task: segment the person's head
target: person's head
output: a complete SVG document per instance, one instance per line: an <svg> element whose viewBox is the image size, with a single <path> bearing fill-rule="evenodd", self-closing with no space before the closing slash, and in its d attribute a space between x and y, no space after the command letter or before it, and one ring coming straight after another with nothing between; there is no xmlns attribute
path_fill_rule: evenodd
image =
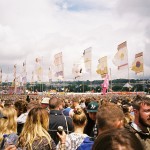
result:
<svg viewBox="0 0 150 150"><path fill-rule="evenodd" d="M44 98L43 98L41 102L41 106L44 108L48 108L49 106L49 102L50 98L46 97Z"/></svg>
<svg viewBox="0 0 150 150"><path fill-rule="evenodd" d="M40 107L42 105L40 104L36 101L30 101L27 106L27 110L29 111L33 108L36 107Z"/></svg>
<svg viewBox="0 0 150 150"><path fill-rule="evenodd" d="M49 102L49 106L50 110L61 110L62 108L62 100L61 100L57 97L54 97L50 98Z"/></svg>
<svg viewBox="0 0 150 150"><path fill-rule="evenodd" d="M17 111L17 116L19 116L23 113L27 112L27 108L28 102L24 100L17 100L14 104L15 108Z"/></svg>
<svg viewBox="0 0 150 150"><path fill-rule="evenodd" d="M84 127L85 126L87 122L87 118L84 112L81 108L78 108L74 110L74 113L72 117L73 123L75 127Z"/></svg>
<svg viewBox="0 0 150 150"><path fill-rule="evenodd" d="M137 138L135 134L131 132L124 128L120 128L122 129L113 129L105 131L99 135L95 141L93 146L92 149L93 150L144 150L144 148L142 144L138 138Z"/></svg>
<svg viewBox="0 0 150 150"><path fill-rule="evenodd" d="M111 103L106 103L102 105L101 105L98 110L96 117L96 119L98 127L99 130L102 131L113 128L119 128L123 127L124 123L124 114L122 110L117 104ZM99 133L101 133L100 131Z"/></svg>
<svg viewBox="0 0 150 150"><path fill-rule="evenodd" d="M93 119L91 120L96 121L96 114L98 110L99 104L97 102L93 101L89 103L87 107L87 112L89 115L90 119Z"/></svg>
<svg viewBox="0 0 150 150"><path fill-rule="evenodd" d="M137 96L135 100L134 100L132 104L134 112L135 120L134 122L140 127L150 127L150 98L146 97L143 97Z"/></svg>
<svg viewBox="0 0 150 150"><path fill-rule="evenodd" d="M50 136L47 131L48 130L49 120L49 115L46 109L45 109L41 107L35 107L31 109L28 114L27 119L25 123L21 133L20 136L19 140L19 144L21 147L26 146L31 148L32 143L36 137L46 137L50 144L51 137L50 139Z"/></svg>
<svg viewBox="0 0 150 150"><path fill-rule="evenodd" d="M3 107L5 108L1 109L1 113L3 117L0 118L0 130L1 134L0 135L0 139L2 139L2 135L5 134L16 133L17 131L17 113L14 107Z"/></svg>
<svg viewBox="0 0 150 150"><path fill-rule="evenodd" d="M80 107L79 106L79 101L78 97L74 97L72 100L72 108Z"/></svg>

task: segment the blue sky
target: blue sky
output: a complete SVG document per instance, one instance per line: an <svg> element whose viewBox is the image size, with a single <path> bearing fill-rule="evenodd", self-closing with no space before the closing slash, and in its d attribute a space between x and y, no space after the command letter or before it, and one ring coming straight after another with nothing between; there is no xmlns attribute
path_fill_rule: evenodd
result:
<svg viewBox="0 0 150 150"><path fill-rule="evenodd" d="M112 60L117 50L117 45L127 40L127 44L129 53L129 64L131 65L136 53L143 51L144 55L144 77L148 79L150 71L150 63L149 59L150 53L149 49L150 45L150 1L148 0L125 0L127 1L115 0L113 1L107 0L36 0L0 0L0 66L3 70L3 81L9 73L9 80L12 81L12 75L13 65L17 63L17 74L20 75L22 63L26 60L27 68L28 81L30 81L32 72L35 68L35 57L43 57L44 76L44 80L48 82L48 68L55 54L61 51L63 52L65 72L65 80L73 80L72 69L73 63L80 58L84 50L89 47L92 47L92 80L101 78L96 72L96 68L98 64L98 59L104 56L108 56L108 65L112 70L112 79L119 78L123 78L128 76L126 72L118 72L116 66L112 65ZM130 78L143 78L143 75L137 76L130 70Z"/></svg>

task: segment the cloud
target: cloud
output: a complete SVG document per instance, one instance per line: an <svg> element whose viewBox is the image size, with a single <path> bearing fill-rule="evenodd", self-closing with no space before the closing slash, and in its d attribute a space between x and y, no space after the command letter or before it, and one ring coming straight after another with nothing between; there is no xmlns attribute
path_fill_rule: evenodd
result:
<svg viewBox="0 0 150 150"><path fill-rule="evenodd" d="M0 53L1 51L0 60L0 66L6 75L9 66L10 80L12 80L12 73L13 65L17 63L18 69L18 75L21 70L23 61L27 61L28 80L31 81L31 74L35 67L35 57L43 57L44 76L44 80L48 82L48 68L53 59L53 56L57 53L63 51L65 75L66 79L72 79L72 68L75 61L80 58L84 50L89 47L92 47L92 79L102 79L96 73L96 68L98 64L98 59L104 56L108 56L109 61L108 62L109 68L112 68L112 78L121 78L121 74L118 74L116 68L112 63L112 59L117 50L117 45L125 41L127 41L129 53L129 62L131 64L135 54L143 50L144 56L146 68L145 73L147 78L149 75L149 67L150 65L148 56L149 52L150 38L150 31L149 27L150 23L149 14L149 9L150 2L147 0L142 1L138 0L128 1L115 0L110 2L109 0L62 0L21 0L13 0L15 1L8 0L4 1L0 0Z"/></svg>

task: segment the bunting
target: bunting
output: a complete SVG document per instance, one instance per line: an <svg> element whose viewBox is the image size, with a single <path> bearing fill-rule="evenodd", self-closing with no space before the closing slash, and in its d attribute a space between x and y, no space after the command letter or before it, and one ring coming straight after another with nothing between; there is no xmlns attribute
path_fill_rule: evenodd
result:
<svg viewBox="0 0 150 150"><path fill-rule="evenodd" d="M135 59L133 63L132 62L132 66L131 70L132 70L137 74L143 72L144 72L143 58L143 52L141 52L136 54L135 55Z"/></svg>
<svg viewBox="0 0 150 150"><path fill-rule="evenodd" d="M98 60L99 64L98 64L96 72L98 73L96 74L100 74L102 78L105 78L106 74L108 74L107 60L107 56L105 56L103 57Z"/></svg>
<svg viewBox="0 0 150 150"><path fill-rule="evenodd" d="M127 46L127 42L126 41L118 45L118 49L117 47L118 50L114 57L113 61L114 65L118 66L118 70L126 68L128 68L128 53Z"/></svg>

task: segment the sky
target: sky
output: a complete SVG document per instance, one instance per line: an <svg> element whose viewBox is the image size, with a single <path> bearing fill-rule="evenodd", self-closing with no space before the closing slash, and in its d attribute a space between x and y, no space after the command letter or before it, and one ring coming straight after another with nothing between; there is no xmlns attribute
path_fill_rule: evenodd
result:
<svg viewBox="0 0 150 150"><path fill-rule="evenodd" d="M43 81L48 81L48 69L52 61L55 54L62 52L63 54L64 70L65 80L73 80L72 70L73 64L76 61L82 56L84 50L92 46L92 77L88 80L101 80L102 78L96 72L99 58L106 56L108 57L108 67L111 68L111 79L126 78L150 78L150 60L149 62L150 52L149 48L150 46L150 0L125 0L127 1L118 0L57 0L0 0L0 67L3 71L3 81L8 74L8 80L13 80L13 68L14 64L17 64L17 75L19 76L21 72L23 62L26 61L27 77L28 81L30 81L32 72L35 68L35 58L42 57L44 70L43 77ZM127 45L129 58L129 65L131 65L134 59L136 53L143 52L144 56L144 74L138 75L138 76L132 71L118 71L116 66L111 62L117 50L117 46L124 41L127 41ZM85 74L81 79L81 80L87 77Z"/></svg>

